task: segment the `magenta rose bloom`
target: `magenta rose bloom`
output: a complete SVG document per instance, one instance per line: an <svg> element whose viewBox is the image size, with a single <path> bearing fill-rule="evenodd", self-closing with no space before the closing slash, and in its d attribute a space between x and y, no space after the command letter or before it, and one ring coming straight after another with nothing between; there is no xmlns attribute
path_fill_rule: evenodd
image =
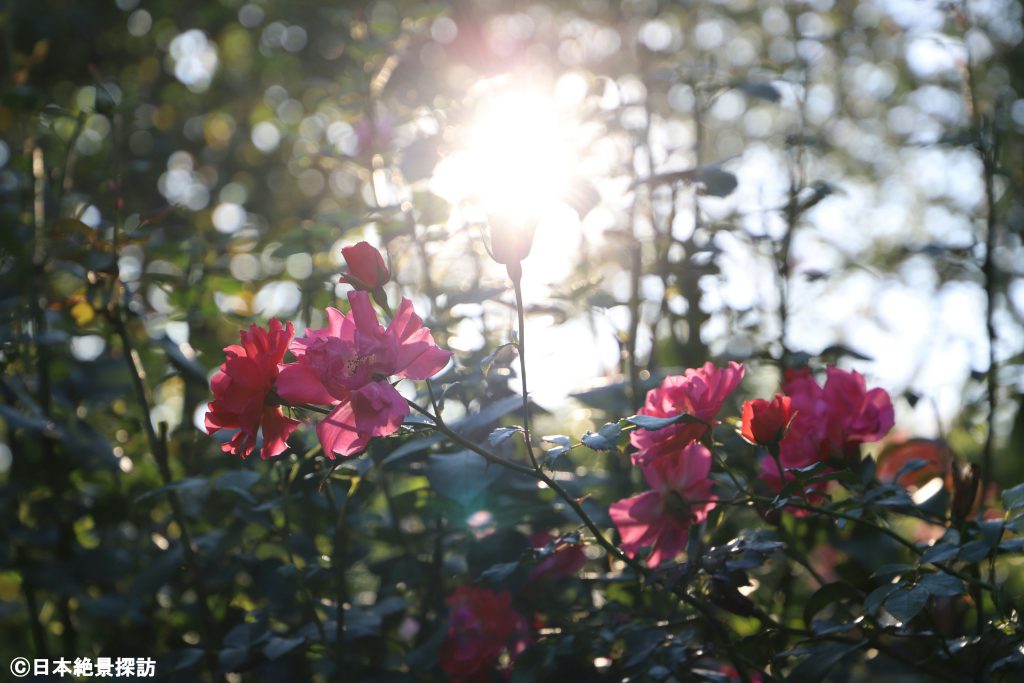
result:
<svg viewBox="0 0 1024 683"><path fill-rule="evenodd" d="M859 444L880 440L894 425L894 413L891 401L886 391L880 388L867 390L863 376L853 371L848 372L834 367L828 367L825 386L821 388L808 371L788 373L784 389L791 399L791 410L794 415L789 432L781 443L781 453L788 466L806 466L817 460L834 463L851 463L859 459Z"/></svg>
<svg viewBox="0 0 1024 683"><path fill-rule="evenodd" d="M779 491L796 476L785 470L804 468L820 462L831 468L854 464L860 459L860 444L880 440L894 425L893 405L886 391L880 388L867 390L864 378L858 373L828 366L825 386L821 388L808 369L788 370L783 388L790 401L791 422L779 446L779 463L767 457L762 460L760 477L772 490ZM802 494L806 501L816 504L824 500L825 483L807 485ZM788 509L795 514L802 514L796 508Z"/></svg>
<svg viewBox="0 0 1024 683"><path fill-rule="evenodd" d="M450 608L447 632L440 651L440 665L452 682L459 683L489 682L503 652L507 651L512 660L527 647L530 630L525 619L511 607L511 596L507 593L496 593L488 589L467 584L459 587L446 601Z"/></svg>
<svg viewBox="0 0 1024 683"><path fill-rule="evenodd" d="M693 441L680 452L652 460L642 471L651 490L634 497L618 501L610 506L609 513L619 532L622 549L632 558L642 548L649 547L653 550L647 560L648 566L655 567L676 557L686 546L690 526L702 522L715 504L711 481L708 477L712 458L707 448Z"/></svg>
<svg viewBox="0 0 1024 683"><path fill-rule="evenodd" d="M211 381L211 387L214 397L205 416L205 427L209 435L221 429L238 429L237 433L221 448L225 452L233 453L245 459L255 448L259 432L262 428L263 442L261 457L265 459L278 455L286 449L286 440L299 423L283 415L279 406L267 402L279 373L278 367L293 336L293 326L290 322L284 328L276 318L269 322L269 331L255 325L240 334L241 344L225 347L226 360Z"/></svg>
<svg viewBox="0 0 1024 683"><path fill-rule="evenodd" d="M648 392L645 404L638 414L656 417L670 417L685 413L701 420L709 425L714 423L715 418L725 400L738 385L744 375L745 369L740 363L732 362L725 368L717 368L709 362L698 369L689 369L682 375L666 377L660 386ZM630 443L639 450L632 456L634 464L645 465L660 457L677 454L691 442L702 437L707 429L707 425L683 422L657 430L637 430L631 433Z"/></svg>
<svg viewBox="0 0 1024 683"><path fill-rule="evenodd" d="M396 432L409 411L406 401L390 383L388 378L426 379L440 371L449 361L452 354L437 347L429 331L415 313L409 300L403 299L394 318L386 329L379 323L367 292L355 291L348 294L351 310L347 315L333 308L327 308L328 328L307 331L305 337L295 339L289 347L297 362L281 366L277 387L278 394L289 403L330 404L334 409L315 427L324 452L332 460L336 453L346 457L364 449L372 437L389 435Z"/></svg>
<svg viewBox="0 0 1024 683"><path fill-rule="evenodd" d="M833 444L841 444L844 448L853 444L868 443L882 439L894 425L894 410L888 393L882 388L867 389L864 377L855 371L848 372L834 367L828 367L826 380L821 397L829 407L829 437Z"/></svg>

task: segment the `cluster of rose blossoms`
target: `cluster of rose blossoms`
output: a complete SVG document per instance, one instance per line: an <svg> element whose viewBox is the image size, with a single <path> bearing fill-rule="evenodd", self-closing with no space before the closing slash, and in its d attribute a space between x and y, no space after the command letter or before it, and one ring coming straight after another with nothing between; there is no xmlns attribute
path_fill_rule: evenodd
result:
<svg viewBox="0 0 1024 683"><path fill-rule="evenodd" d="M300 423L282 413L280 404L330 406L330 411L315 427L324 453L329 457L353 455L363 450L371 438L396 433L410 410L406 400L393 386L390 378L424 380L446 367L453 354L439 348L405 297L386 328L381 325L369 297L387 308L382 286L391 278L380 253L366 242L342 249L350 271L341 279L357 288L348 294L349 314L327 307L328 327L307 330L304 338L294 338L293 325L271 320L267 331L255 324L241 334L241 344L225 347L226 360L210 383L214 396L204 420L208 434L223 429L239 430L221 449L245 458L255 450L261 429L263 440L261 454L264 459L278 455L286 449L286 440ZM291 352L295 362L283 363L286 350Z"/></svg>
<svg viewBox="0 0 1024 683"><path fill-rule="evenodd" d="M271 320L267 330L255 325L241 333L241 344L225 347L226 359L210 383L214 396L204 421L209 434L224 429L238 430L221 449L245 458L255 450L262 434L262 458L280 455L300 422L283 414L281 406L329 406L329 413L315 426L324 454L350 456L364 450L371 438L395 433L409 413L409 405L392 384L392 379L424 380L444 369L453 354L438 347L407 299L403 299L386 327L382 326L370 298L390 314L383 286L391 278L381 253L365 242L342 249L349 271L341 277L356 290L349 293L349 314L327 307L327 328L307 330L304 337L294 338L293 324ZM686 546L690 526L703 522L717 501L710 476L712 453L702 442L716 423L719 410L744 377L745 367L733 361L724 369L710 363L669 378L648 393L640 414L658 418L690 417L660 429L632 432L633 464L640 468L650 490L611 505L609 513L620 534L622 549L631 557L648 548L647 564L652 567L674 559ZM819 463L831 469L859 462L859 444L880 440L893 425L893 407L883 389L867 390L862 375L830 367L823 388L807 370L788 371L782 390L772 401L754 400L743 404L742 436L762 448L761 480L778 492L797 470ZM456 681L488 680L505 652L509 666L528 643L531 630L525 618L512 607L512 595L465 583L448 598L449 624L440 655L441 667ZM534 540L540 559L531 572L528 584L575 575L585 562L582 544L544 536ZM805 488L806 501L821 497L820 483ZM806 508L790 507L794 514L806 514ZM295 360L283 362L289 351Z"/></svg>
<svg viewBox="0 0 1024 683"><path fill-rule="evenodd" d="M611 505L609 512L622 540L621 547L631 558L644 548L651 548L646 562L651 568L676 557L686 546L690 526L703 522L716 501L709 475L713 455L701 441L715 422L716 413L744 376L743 365L733 362L721 369L709 363L678 376L667 377L660 386L650 391L639 414L666 419L685 414L697 419L650 431L633 431L630 442L637 450L632 456L633 464L639 466L650 490ZM742 436L765 450L760 463L760 479L777 492L797 475L793 472L820 463L823 470L855 465L860 460L860 444L880 440L894 425L893 405L887 393L879 388L867 390L863 375L829 366L825 386L819 386L808 369L787 371L783 389L771 402L759 399L745 402L742 412ZM786 509L797 515L807 515L809 504L821 500L825 483L807 484L802 492L808 506L791 505Z"/></svg>

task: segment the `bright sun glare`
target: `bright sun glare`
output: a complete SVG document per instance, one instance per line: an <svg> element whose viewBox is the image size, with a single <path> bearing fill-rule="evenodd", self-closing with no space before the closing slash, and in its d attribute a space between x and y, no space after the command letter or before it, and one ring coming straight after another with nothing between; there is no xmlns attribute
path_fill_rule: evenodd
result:
<svg viewBox="0 0 1024 683"><path fill-rule="evenodd" d="M575 159L556 103L549 97L528 90L515 90L493 95L481 103L458 151L443 161L435 176L439 193L458 202L466 202L487 213L528 214L540 217L549 212L562 196L571 178Z"/></svg>

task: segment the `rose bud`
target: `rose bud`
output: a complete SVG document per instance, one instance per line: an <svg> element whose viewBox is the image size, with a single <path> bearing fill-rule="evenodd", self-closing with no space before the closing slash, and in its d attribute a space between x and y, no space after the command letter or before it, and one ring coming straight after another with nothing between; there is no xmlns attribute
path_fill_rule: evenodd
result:
<svg viewBox="0 0 1024 683"><path fill-rule="evenodd" d="M791 418L790 397L778 393L771 402L761 399L757 399L745 402L742 409L742 436L751 443L769 447L775 446L784 436Z"/></svg>
<svg viewBox="0 0 1024 683"><path fill-rule="evenodd" d="M348 269L348 273L342 273L340 280L359 290L371 292L380 288L390 280L391 276L383 257L379 251L367 242L363 241L353 245L342 248L342 253Z"/></svg>
<svg viewBox="0 0 1024 683"><path fill-rule="evenodd" d="M520 215L506 215L490 214L488 218L490 241L490 254L496 262L505 265L512 280L518 280L521 276L521 263L530 253L538 221L535 217L524 214Z"/></svg>

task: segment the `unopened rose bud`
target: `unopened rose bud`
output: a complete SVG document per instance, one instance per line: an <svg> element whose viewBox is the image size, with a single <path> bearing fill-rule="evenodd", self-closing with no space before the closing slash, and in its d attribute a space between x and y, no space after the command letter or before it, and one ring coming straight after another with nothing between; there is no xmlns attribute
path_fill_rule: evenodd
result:
<svg viewBox="0 0 1024 683"><path fill-rule="evenodd" d="M490 254L495 261L506 266L511 277L517 278L516 273L522 274L520 264L530 253L538 221L535 217L527 215L494 214L488 217L490 240Z"/></svg>
<svg viewBox="0 0 1024 683"><path fill-rule="evenodd" d="M761 399L757 399L745 402L742 409L742 436L749 442L767 447L776 446L783 438L791 418L790 397L777 394L771 402Z"/></svg>
<svg viewBox="0 0 1024 683"><path fill-rule="evenodd" d="M347 273L342 273L340 280L351 285L357 290L372 292L379 289L390 280L391 276L383 257L379 251L367 242L363 241L353 245L342 248L342 254L348 269Z"/></svg>

